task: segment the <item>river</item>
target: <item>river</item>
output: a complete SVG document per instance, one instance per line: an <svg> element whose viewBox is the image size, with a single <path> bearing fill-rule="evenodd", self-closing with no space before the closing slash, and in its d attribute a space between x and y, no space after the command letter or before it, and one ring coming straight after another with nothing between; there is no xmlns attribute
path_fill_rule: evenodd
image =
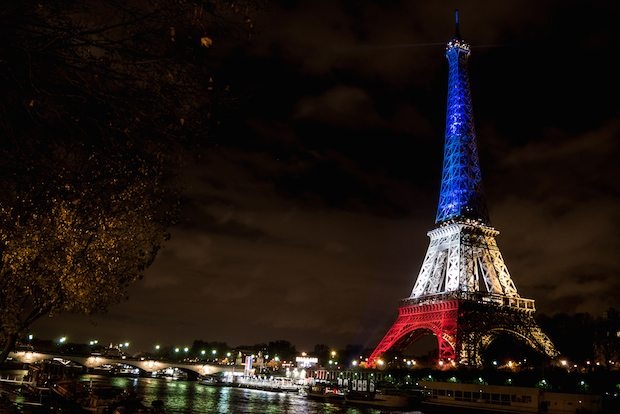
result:
<svg viewBox="0 0 620 414"><path fill-rule="evenodd" d="M143 403L149 407L154 400L162 400L168 414L193 413L197 414L208 413L302 413L308 414L329 413L379 413L379 410L363 410L331 404L312 401L293 393L279 393L230 387L215 387L202 385L191 381L178 381L150 378L139 378L109 377L109 382L112 386L124 389L130 388L144 398ZM89 381L90 375L84 375L81 380ZM98 382L102 379L98 376L93 376Z"/></svg>
<svg viewBox="0 0 620 414"><path fill-rule="evenodd" d="M78 380L86 385L90 383L100 386L111 386L120 390L131 390L143 398L142 403L149 408L154 400L163 401L167 414L198 414L231 413L235 414L256 413L327 414L335 413L350 414L380 414L386 411L362 407L348 407L341 404L327 403L310 400L295 393L280 393L232 387L218 387L202 385L194 381L179 381L155 378L112 377L99 375L86 374L79 376Z"/></svg>

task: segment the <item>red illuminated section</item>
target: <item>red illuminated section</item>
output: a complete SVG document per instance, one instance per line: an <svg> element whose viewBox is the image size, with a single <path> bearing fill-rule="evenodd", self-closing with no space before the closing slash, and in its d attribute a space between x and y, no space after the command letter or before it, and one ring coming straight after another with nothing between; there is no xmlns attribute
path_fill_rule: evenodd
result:
<svg viewBox="0 0 620 414"><path fill-rule="evenodd" d="M376 366L381 356L391 348L402 349L430 331L438 339L439 361L455 361L457 353L456 347L457 341L457 329L459 300L448 300L439 302L415 305L400 306L397 319L370 356L368 362L368 366Z"/></svg>

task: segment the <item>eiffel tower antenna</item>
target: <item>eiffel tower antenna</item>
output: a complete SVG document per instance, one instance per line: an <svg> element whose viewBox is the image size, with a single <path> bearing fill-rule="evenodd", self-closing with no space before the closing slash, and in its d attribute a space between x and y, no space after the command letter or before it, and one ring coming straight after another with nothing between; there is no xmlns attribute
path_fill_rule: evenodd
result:
<svg viewBox="0 0 620 414"><path fill-rule="evenodd" d="M495 239L499 232L490 226L484 193L476 140L468 70L469 46L459 35L458 9L456 15L456 35L445 45L449 69L444 154L439 201L434 229L428 232L430 243L419 273L410 296L401 302L398 318L368 359L372 366L383 353L394 347L403 348L424 334L431 333L438 339L439 360L478 366L482 361L482 351L501 333L507 333L523 341L531 347L550 356L558 355L553 345L534 320L535 302L519 295Z"/></svg>
<svg viewBox="0 0 620 414"><path fill-rule="evenodd" d="M460 39L461 38L459 28L459 10L457 9L455 9L455 37L456 39Z"/></svg>

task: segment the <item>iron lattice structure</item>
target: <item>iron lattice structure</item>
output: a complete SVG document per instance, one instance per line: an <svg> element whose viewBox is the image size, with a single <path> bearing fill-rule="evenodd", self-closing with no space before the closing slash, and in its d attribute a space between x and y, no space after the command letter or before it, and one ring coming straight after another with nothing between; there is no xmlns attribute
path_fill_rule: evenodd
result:
<svg viewBox="0 0 620 414"><path fill-rule="evenodd" d="M410 296L402 301L397 319L369 358L369 364L373 365L382 354L393 348L403 349L424 334L432 334L437 338L440 360L476 365L481 364L481 353L498 334L509 333L528 344L535 349L550 356L556 356L557 352L549 339L540 329L534 319L535 305L534 300L520 297L509 273L495 239L499 232L490 226L483 189L475 133L467 64L471 48L459 37L457 20L457 35L447 43L446 54L449 65L445 147L440 195L435 228L429 232L430 242L423 264Z"/></svg>
<svg viewBox="0 0 620 414"><path fill-rule="evenodd" d="M488 223L488 216L482 184L482 179L478 157L473 116L473 110L467 68L467 61L470 53L469 46L458 38L454 38L448 43L446 53L449 65L447 111L443 168L439 202L436 219L436 223L444 222L456 218L468 218Z"/></svg>

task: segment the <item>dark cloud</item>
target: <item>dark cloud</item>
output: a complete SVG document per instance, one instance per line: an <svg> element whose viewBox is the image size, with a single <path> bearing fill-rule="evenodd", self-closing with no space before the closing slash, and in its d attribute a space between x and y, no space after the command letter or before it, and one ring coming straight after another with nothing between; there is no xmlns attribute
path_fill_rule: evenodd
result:
<svg viewBox="0 0 620 414"><path fill-rule="evenodd" d="M347 126L357 128L372 127L380 124L381 120L373 106L372 101L368 95L363 89L345 86L339 86L314 97L305 97L298 104L296 113L296 117L302 119L312 119L318 121L337 125L343 123Z"/></svg>
<svg viewBox="0 0 620 414"><path fill-rule="evenodd" d="M620 237L616 230L620 221L618 171L609 157L620 149L620 124L616 118L586 133L574 134L553 130L521 147L515 149L504 158L497 175L491 181L498 189L500 201L494 208L494 221L499 228L504 228L506 248L510 254L507 260L513 271L513 277L522 291L539 300L539 307L547 312L576 310L600 313L610 306L618 306L614 293L620 284L617 279L620 269L614 251L620 244ZM516 217L519 221L519 227L512 224ZM508 183L508 187L499 185L501 181Z"/></svg>
<svg viewBox="0 0 620 414"><path fill-rule="evenodd" d="M461 8L461 33L472 45L471 74L478 138L492 224L502 233L497 240L520 294L536 299L538 309L546 313L584 311L599 313L611 306L618 307L620 235L618 152L620 127L616 67L609 62L619 39L614 28L618 2L470 1L466 2L398 1L299 1L276 4L258 19L254 45L223 67L219 78L241 96L237 107L220 114L222 126L209 137L209 145L183 172L183 218L144 280L132 289L129 300L111 309L109 314L92 318L96 327L80 316L47 320L36 327L44 337L65 333L84 339L94 335L111 341L128 338L145 348L156 341L186 343L195 338L226 341L234 345L285 338L308 350L316 343L374 345L394 317L400 299L409 295L428 245L427 231L433 228L440 179L447 77L443 43L453 34L453 7Z"/></svg>

